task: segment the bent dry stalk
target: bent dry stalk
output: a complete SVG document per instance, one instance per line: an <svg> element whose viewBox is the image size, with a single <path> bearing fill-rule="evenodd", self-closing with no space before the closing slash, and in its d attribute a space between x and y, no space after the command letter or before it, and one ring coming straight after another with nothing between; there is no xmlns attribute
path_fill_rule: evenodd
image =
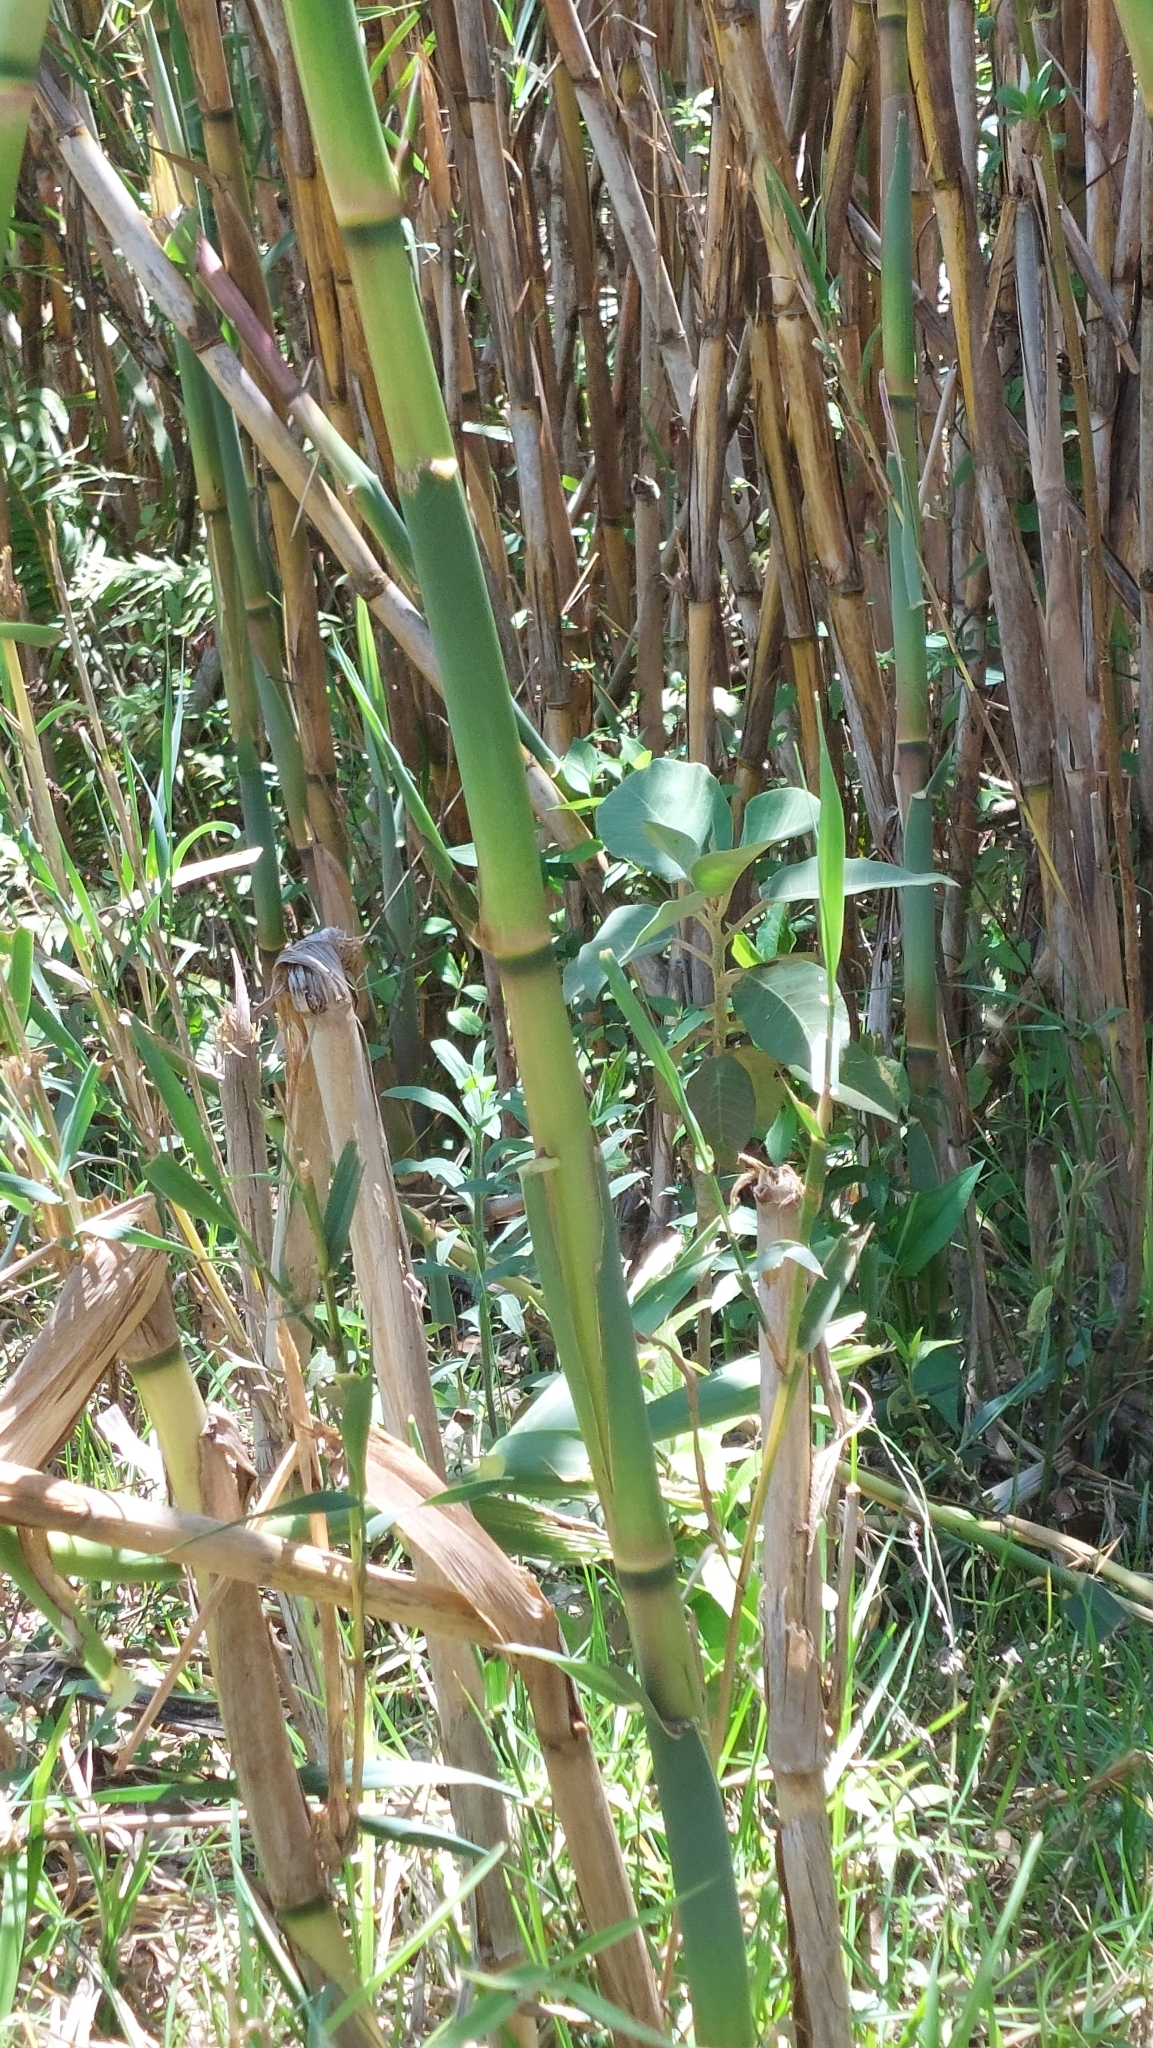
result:
<svg viewBox="0 0 1153 2048"><path fill-rule="evenodd" d="M394 454L399 493L436 654L478 857L483 945L499 965L537 1157L525 1174L526 1202L555 1336L597 1480L644 1685L651 1701L650 1732L681 1916L685 1963L699 2039L708 2048L750 2048L753 2030L743 1932L721 1800L701 1731L703 1704L696 1658L677 1581L676 1560L647 1425L616 1233L551 946L551 937L507 678L448 422L414 285L399 185L379 126L352 0L290 0L286 14L316 141L345 243Z"/></svg>

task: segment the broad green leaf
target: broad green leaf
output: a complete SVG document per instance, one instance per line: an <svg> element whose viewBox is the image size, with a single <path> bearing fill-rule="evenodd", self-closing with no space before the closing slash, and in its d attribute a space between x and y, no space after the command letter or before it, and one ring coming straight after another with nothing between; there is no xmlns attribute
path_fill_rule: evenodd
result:
<svg viewBox="0 0 1153 2048"><path fill-rule="evenodd" d="M762 1136L769 1130L788 1098L788 1088L779 1063L756 1045L734 1048L730 1055L744 1067L753 1084L755 1098L754 1135Z"/></svg>
<svg viewBox="0 0 1153 2048"><path fill-rule="evenodd" d="M766 840L731 849L708 852L692 863L689 877L695 888L705 895L714 897L727 896L743 872L766 851L771 842Z"/></svg>
<svg viewBox="0 0 1153 2048"><path fill-rule="evenodd" d="M681 896L673 898L659 907L642 934L642 949L648 951L653 941L686 919L697 915L707 900L703 890L692 890Z"/></svg>
<svg viewBox="0 0 1153 2048"><path fill-rule="evenodd" d="M760 1359L754 1354L717 1368L699 1377L695 1382L691 1399L687 1388L679 1388L651 1403L648 1408L650 1431L654 1441L664 1441L689 1432L693 1425L693 1409L700 1429L721 1426L756 1413L759 1407Z"/></svg>
<svg viewBox="0 0 1153 2048"><path fill-rule="evenodd" d="M639 1290L631 1302L633 1325L638 1335L649 1338L673 1313L690 1292L717 1264L717 1251L714 1232L709 1232L704 1242L698 1237L682 1251L667 1272L657 1275Z"/></svg>
<svg viewBox="0 0 1153 2048"><path fill-rule="evenodd" d="M810 1352L822 1342L842 1296L853 1274L865 1237L845 1233L834 1242L822 1260L822 1277L815 1281L805 1300L798 1327L797 1346L802 1353Z"/></svg>
<svg viewBox="0 0 1153 2048"><path fill-rule="evenodd" d="M754 1044L781 1064L809 1080L816 1073L818 1089L824 1066L824 1046L829 1027L829 1002L825 969L811 957L790 955L740 976L733 990L733 1008ZM849 1020L842 996L837 992L833 1022L834 1054L848 1042Z"/></svg>
<svg viewBox="0 0 1153 2048"><path fill-rule="evenodd" d="M63 1199L57 1192L28 1177L13 1173L0 1171L0 1201L4 1201L19 1207L26 1203L57 1204Z"/></svg>
<svg viewBox="0 0 1153 2048"><path fill-rule="evenodd" d="M938 1340L923 1345L921 1355L911 1373L912 1385L918 1397L930 1404L955 1432L959 1428L961 1419L962 1369L960 1346L947 1340Z"/></svg>
<svg viewBox="0 0 1153 2048"><path fill-rule="evenodd" d="M89 1063L73 1101L60 1135L60 1152L59 1167L62 1175L69 1172L82 1147L95 1111L99 1089L99 1068L94 1060Z"/></svg>
<svg viewBox="0 0 1153 2048"><path fill-rule="evenodd" d="M845 897L878 889L941 885L950 886L950 878L938 873L918 873L895 864L869 859L851 858L844 862L843 887ZM761 900L768 902L788 902L820 899L821 886L818 859L812 858L780 868L770 877L761 890Z"/></svg>
<svg viewBox="0 0 1153 2048"><path fill-rule="evenodd" d="M0 621L0 641L6 640L41 648L51 648L59 645L64 636L62 627L6 619Z"/></svg>
<svg viewBox="0 0 1153 2048"><path fill-rule="evenodd" d="M199 1220L238 1233L238 1224L229 1207L205 1188L169 1154L160 1154L145 1166L144 1179L149 1188L171 1204Z"/></svg>
<svg viewBox="0 0 1153 2048"><path fill-rule="evenodd" d="M567 1384L559 1373L547 1384L530 1407L482 1459L478 1470L513 1491L558 1493L590 1490L591 1474ZM647 1412L653 1441L666 1441L692 1430L694 1410L699 1428L719 1427L758 1412L761 1363L754 1353L701 1376L694 1384L692 1400L683 1386L649 1404ZM477 1510L483 1520L484 1503L477 1502ZM686 1288L692 1285L695 1276L690 1274Z"/></svg>
<svg viewBox="0 0 1153 2048"><path fill-rule="evenodd" d="M979 1161L935 1190L913 1194L906 1210L897 1249L896 1270L901 1278L913 1278L941 1250L949 1243L959 1226L982 1171L982 1165Z"/></svg>
<svg viewBox="0 0 1153 2048"><path fill-rule="evenodd" d="M23 1960L28 1911L30 1850L26 1847L0 1860L0 1881L3 1885L0 1903L0 2022L6 2021L13 2011Z"/></svg>
<svg viewBox="0 0 1153 2048"><path fill-rule="evenodd" d="M1128 1619L1128 1611L1110 1590L1099 1580L1087 1576L1084 1586L1066 1597L1062 1604L1062 1611L1082 1642L1103 1643L1116 1628Z"/></svg>
<svg viewBox="0 0 1153 2048"><path fill-rule="evenodd" d="M356 1823L361 1831L379 1839L399 1842L410 1847L426 1847L446 1851L456 1856L469 1858L481 1856L486 1852L465 1838L422 1822L361 1807L356 1816Z"/></svg>
<svg viewBox="0 0 1153 2048"><path fill-rule="evenodd" d="M718 850L727 850L733 846L733 818L729 799L719 782L714 778L710 778L709 794L711 809L711 830L709 843Z"/></svg>
<svg viewBox="0 0 1153 2048"><path fill-rule="evenodd" d="M812 284L822 324L832 322L832 312L828 279L797 205L774 165L765 156L761 161L761 169L772 204L785 214L794 241Z"/></svg>
<svg viewBox="0 0 1153 2048"><path fill-rule="evenodd" d="M166 1050L147 1028L134 1019L132 1023L132 1036L146 1068L159 1094L173 1126L207 1180L216 1188L220 1185L210 1140L204 1128L195 1102L189 1093L183 1076Z"/></svg>
<svg viewBox="0 0 1153 2048"><path fill-rule="evenodd" d="M443 1094L416 1084L393 1086L383 1092L391 1098L416 1102L429 1109L454 1121L466 1136L471 1137L471 1127L456 1105Z"/></svg>
<svg viewBox="0 0 1153 2048"><path fill-rule="evenodd" d="M744 812L741 847L764 846L816 832L820 813L819 801L806 789L791 786L768 790L751 799Z"/></svg>
<svg viewBox="0 0 1153 2048"><path fill-rule="evenodd" d="M389 1753L365 1759L361 1783L366 1791L383 1791L402 1787L407 1789L449 1785L469 1785L506 1792L505 1783L464 1769L424 1760ZM297 1769L301 1787L309 1796L326 1797L329 1789L328 1771L323 1765L303 1764ZM195 1792L199 1782L204 1784L207 1796L211 1797L210 1787L220 1784L226 1785L225 1797L236 1798L235 1780L175 1780L180 1789ZM523 1795L508 1785L506 1796L516 1804ZM351 1763L346 1763L345 1782L351 1782Z"/></svg>
<svg viewBox="0 0 1153 2048"><path fill-rule="evenodd" d="M477 1467L478 1477L505 1481L514 1487L523 1482L530 1491L541 1485L552 1491L571 1483L589 1480L588 1458L577 1425L571 1394L562 1374L552 1378L529 1407L480 1460Z"/></svg>
<svg viewBox="0 0 1153 2048"><path fill-rule="evenodd" d="M366 1460L375 1389L374 1379L368 1373L341 1373L334 1378L338 1401L339 1426L345 1450L347 1469L351 1483L362 1499L367 1491Z"/></svg>
<svg viewBox="0 0 1153 2048"><path fill-rule="evenodd" d="M688 877L695 889L707 897L726 898L742 873L757 857L762 848L749 847L707 853L691 863Z"/></svg>
<svg viewBox="0 0 1153 2048"><path fill-rule="evenodd" d="M756 1094L753 1082L743 1065L732 1056L722 1054L702 1061L687 1083L686 1094L690 1105L719 1165L735 1168L737 1156L753 1135L756 1117Z"/></svg>
<svg viewBox="0 0 1153 2048"><path fill-rule="evenodd" d="M555 1513L537 1504L490 1492L476 1499L472 1509L474 1517L509 1556L564 1567L597 1563L611 1554L603 1529L586 1517Z"/></svg>
<svg viewBox="0 0 1153 2048"><path fill-rule="evenodd" d="M585 1447L574 1418L572 1429L547 1428L508 1434L498 1440L482 1458L477 1469L480 1474L498 1479L512 1489L560 1497L591 1485L591 1472Z"/></svg>
<svg viewBox="0 0 1153 2048"><path fill-rule="evenodd" d="M787 1262L797 1264L820 1280L824 1278L824 1270L820 1261L809 1246L797 1240L776 1239L758 1256L758 1263L761 1273L766 1276L776 1271Z"/></svg>
<svg viewBox="0 0 1153 2048"><path fill-rule="evenodd" d="M559 1652L532 1646L510 1645L506 1646L511 1654L532 1657L561 1669L580 1686L594 1695L615 1704L646 1710L649 1706L648 1696L637 1680L624 1667L600 1665Z"/></svg>
<svg viewBox="0 0 1153 2048"><path fill-rule="evenodd" d="M662 823L647 821L644 827L645 834L651 844L673 866L679 879L692 880L694 867L698 864L699 848L695 840L682 831Z"/></svg>
<svg viewBox="0 0 1153 2048"><path fill-rule="evenodd" d="M651 823L683 834L694 848L693 858L699 857L710 843L717 843L719 805L728 811L720 787L704 765L661 757L627 777L601 802L596 813L596 832L609 852L641 869L673 882L682 879L682 868L650 838L646 828Z"/></svg>
<svg viewBox="0 0 1153 2048"><path fill-rule="evenodd" d="M334 1169L322 1221L322 1230L330 1272L335 1271L344 1255L363 1175L364 1167L354 1139L349 1139L343 1149Z"/></svg>
<svg viewBox="0 0 1153 2048"><path fill-rule="evenodd" d="M856 1043L850 1043L843 1048L840 1060L839 1077L831 1092L837 1102L865 1113L879 1115L893 1122L900 1121L901 1105L894 1083L879 1060Z"/></svg>
<svg viewBox="0 0 1153 2048"><path fill-rule="evenodd" d="M313 1515L347 1514L362 1505L358 1497L343 1489L321 1489L304 1495L288 1497L266 1515L250 1518L270 1527L278 1520L289 1521Z"/></svg>
<svg viewBox="0 0 1153 2048"><path fill-rule="evenodd" d="M560 762L557 779L576 794L588 796L605 766L604 758L587 739L578 738L573 740Z"/></svg>

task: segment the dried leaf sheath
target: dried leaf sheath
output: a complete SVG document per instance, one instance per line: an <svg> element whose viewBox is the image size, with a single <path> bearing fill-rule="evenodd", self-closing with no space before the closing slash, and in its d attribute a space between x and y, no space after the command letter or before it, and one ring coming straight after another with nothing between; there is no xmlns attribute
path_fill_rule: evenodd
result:
<svg viewBox="0 0 1153 2048"><path fill-rule="evenodd" d="M242 1584L227 1592L207 1629L213 1673L230 1748L273 1906L303 1957L306 1973L349 1994L359 1987L357 1968L338 1916L327 1893L283 1715L267 1619L254 1587ZM166 1280L150 1311L122 1343L122 1352L156 1433L177 1507L197 1516L207 1509L218 1521L241 1521L239 1492L227 1446L240 1447L235 1425L219 1416L209 1419L186 1357ZM379 2048L383 2038L364 2007L337 2030L341 2048ZM208 1559L194 1553L194 1574L206 1593Z"/></svg>
<svg viewBox="0 0 1153 2048"><path fill-rule="evenodd" d="M38 1467L47 1463L73 1430L93 1391L120 1351L122 1337L141 1321L166 1283L167 1260L163 1253L127 1244L104 1234L92 1237L65 1282L47 1322L0 1391L0 1457L11 1463ZM101 1221L105 1229L132 1226L156 1236L160 1224L150 1197L107 1211Z"/></svg>

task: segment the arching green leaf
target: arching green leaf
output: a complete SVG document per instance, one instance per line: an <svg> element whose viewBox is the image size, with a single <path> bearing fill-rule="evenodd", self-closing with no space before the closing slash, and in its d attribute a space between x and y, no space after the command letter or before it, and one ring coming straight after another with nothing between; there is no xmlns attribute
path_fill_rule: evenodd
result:
<svg viewBox="0 0 1153 2048"><path fill-rule="evenodd" d="M951 886L951 878L939 873L918 873L895 864L868 859L855 858L844 861L843 889L846 897L878 889L940 885ZM820 894L820 878L817 858L779 868L761 890L762 900L771 902L817 900Z"/></svg>

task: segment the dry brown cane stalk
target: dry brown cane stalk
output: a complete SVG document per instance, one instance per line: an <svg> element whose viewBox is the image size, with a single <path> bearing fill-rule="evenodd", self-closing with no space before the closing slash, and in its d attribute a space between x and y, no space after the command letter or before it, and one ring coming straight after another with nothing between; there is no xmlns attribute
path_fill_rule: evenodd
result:
<svg viewBox="0 0 1153 2048"><path fill-rule="evenodd" d="M141 1502L132 1496L81 1487L9 1461L0 1461L0 1523L60 1532L230 1577L246 1584L277 1589L348 1610L354 1601L354 1573L348 1558L250 1528L238 1528L201 1514ZM459 1594L434 1586L419 1586L412 1576L367 1565L364 1578L364 1612L400 1627L452 1636L456 1640L499 1649L487 1626Z"/></svg>
<svg viewBox="0 0 1153 2048"><path fill-rule="evenodd" d="M718 100L713 113L700 293L698 358L692 424L692 461L689 489L689 577L687 711L689 760L709 762L714 734L714 688L722 679L718 655L723 646L718 550L727 432L727 364L731 213L729 197L728 138L723 108Z"/></svg>
<svg viewBox="0 0 1153 2048"><path fill-rule="evenodd" d="M807 527L826 588L830 625L837 647L857 762L875 844L885 846L892 803L892 713L881 680L855 545L848 523L841 477L813 326L802 289L804 269L788 228L779 194L800 205L796 176L756 22L746 0L724 0L708 9L712 36L729 94L748 141L752 187L767 247L782 381L789 395L789 426L804 494Z"/></svg>
<svg viewBox="0 0 1153 2048"><path fill-rule="evenodd" d="M545 737L562 756L575 735L571 715L571 684L564 659L559 608L577 583L576 557L565 517L555 449L540 396L541 381L509 194L505 143L497 102L487 23L478 0L456 0L455 12L482 216L474 222L474 240L487 257L488 293L508 398L508 419L514 447L525 552L525 591L531 620L530 651L545 709ZM564 559L554 550L558 523L550 518L550 504L561 506L560 523L564 530Z"/></svg>
<svg viewBox="0 0 1153 2048"><path fill-rule="evenodd" d="M558 151L575 288L576 308L585 355L585 386L599 510L598 543L603 554L608 614L622 631L628 630L631 606L625 486L621 471L619 433L608 368L606 342L600 316L596 240L578 106L569 73L562 64L553 72L552 85Z"/></svg>
<svg viewBox="0 0 1153 2048"><path fill-rule="evenodd" d="M307 543L291 493L273 468L266 478L283 594L285 645L304 758L309 816L315 835L331 858L316 865L316 879L322 913L349 922L351 899L346 873L347 844L339 816L335 785L335 752L328 705L325 661L320 635L315 577ZM271 301L252 230L247 178L216 0L178 0L201 107L206 154L213 177L214 204L227 268L265 329L272 326ZM249 359L248 367L267 397L275 403L275 390L263 383L260 365Z"/></svg>
<svg viewBox="0 0 1153 2048"><path fill-rule="evenodd" d="M300 1070L308 1063L314 1073L325 1118L328 1156L338 1162L349 1143L355 1146L363 1173L350 1228L350 1243L386 1426L401 1442L415 1439L426 1462L443 1477L444 1464L419 1301L367 1054L348 979L357 951L340 932L324 931L285 950L273 986L287 1053L286 1104L290 1125ZM434 1636L428 1646L447 1762L491 1781L499 1773L483 1720L483 1692L474 1659ZM495 1872L479 1889L481 1947L491 1963L507 1962L522 1950L504 1879ZM467 1837L488 1847L508 1837L507 1816L500 1795L481 1786L454 1786L452 1800L458 1824Z"/></svg>
<svg viewBox="0 0 1153 2048"><path fill-rule="evenodd" d="M788 1916L797 2038L816 2048L851 2048L852 2034L824 1777L828 1748L821 1670L822 1599L813 1489L810 1358L791 1355L795 1268L787 1257L761 1277L759 1290L764 1319L760 1336L762 1418L767 1445L782 1397L789 1403L767 1485L763 1517L762 1596L769 1753L779 1818L778 1863ZM767 1170L755 1185L760 1265L773 1247L796 1238L804 1189L795 1171L787 1167Z"/></svg>

